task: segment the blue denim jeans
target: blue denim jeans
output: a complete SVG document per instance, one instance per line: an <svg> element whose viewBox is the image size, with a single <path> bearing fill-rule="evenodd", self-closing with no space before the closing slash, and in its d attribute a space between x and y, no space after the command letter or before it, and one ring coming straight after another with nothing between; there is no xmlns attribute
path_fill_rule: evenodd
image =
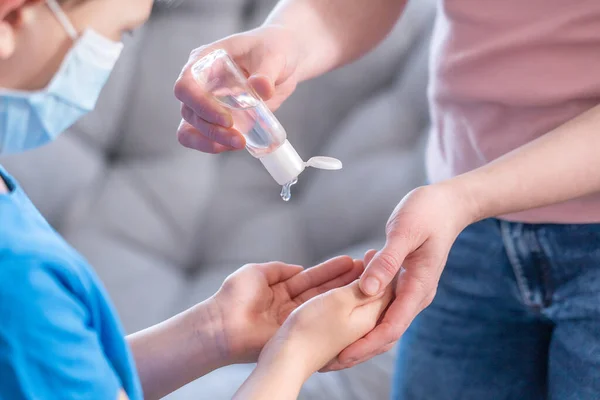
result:
<svg viewBox="0 0 600 400"><path fill-rule="evenodd" d="M392 396L394 400L536 400L541 399L564 400L600 400L600 224L578 225L534 225L492 220L485 220L469 227L459 236L451 252L433 304L420 314L400 341Z"/></svg>

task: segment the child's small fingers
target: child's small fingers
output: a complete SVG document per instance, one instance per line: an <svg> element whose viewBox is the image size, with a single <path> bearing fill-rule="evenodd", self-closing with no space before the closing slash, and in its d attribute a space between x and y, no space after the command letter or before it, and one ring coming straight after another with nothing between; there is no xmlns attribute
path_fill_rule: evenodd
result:
<svg viewBox="0 0 600 400"><path fill-rule="evenodd" d="M291 278L304 271L304 267L297 265L293 265L280 262L270 262L266 263L260 264L255 264L254 267L261 271L267 280L269 285L273 285Z"/></svg>
<svg viewBox="0 0 600 400"><path fill-rule="evenodd" d="M359 272L359 277L364 272L366 265L363 260L358 259L354 259L354 269Z"/></svg>
<svg viewBox="0 0 600 400"><path fill-rule="evenodd" d="M364 262L365 266L368 266L369 262L370 263L377 252L376 250L371 249L365 253Z"/></svg>
<svg viewBox="0 0 600 400"><path fill-rule="evenodd" d="M363 261L356 262L356 259L354 263L354 268L343 274L317 287L309 289L293 299L299 302L303 303L313 298L314 297L327 292L331 290L345 286L358 279L364 269Z"/></svg>
<svg viewBox="0 0 600 400"><path fill-rule="evenodd" d="M352 258L348 256L340 256L327 261L317 266L307 269L302 273L286 282L286 287L291 298L294 298L308 290L317 287L354 269L354 263Z"/></svg>

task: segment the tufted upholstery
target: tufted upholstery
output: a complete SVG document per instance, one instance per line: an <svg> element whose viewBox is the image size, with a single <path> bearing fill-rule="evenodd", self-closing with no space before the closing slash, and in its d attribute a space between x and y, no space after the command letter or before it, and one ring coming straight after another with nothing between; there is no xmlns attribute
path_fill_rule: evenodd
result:
<svg viewBox="0 0 600 400"><path fill-rule="evenodd" d="M305 159L314 155L332 155L344 161L345 167L341 172L304 172L289 204L280 201L278 188L259 163L245 152L212 157L181 148L174 138L179 119L179 107L172 94L172 86L191 49L237 31L257 26L276 1L272 0L188 0L157 6L149 23L132 38L95 111L51 145L19 156L2 159L1 163L19 179L34 202L62 235L87 257L105 283L129 332L154 324L211 295L226 276L244 263L275 260L311 265L328 257L345 253L358 256L367 248L380 245L387 217L403 194L423 182L422 147L428 123L426 101L427 45L433 15L432 0L413 1L401 23L380 47L361 61L299 87L295 95L277 112L292 142ZM342 373L317 376L307 383L302 399L382 399L386 397L392 356L388 354L370 363ZM252 367L236 366L221 370L184 388L171 398L227 399Z"/></svg>

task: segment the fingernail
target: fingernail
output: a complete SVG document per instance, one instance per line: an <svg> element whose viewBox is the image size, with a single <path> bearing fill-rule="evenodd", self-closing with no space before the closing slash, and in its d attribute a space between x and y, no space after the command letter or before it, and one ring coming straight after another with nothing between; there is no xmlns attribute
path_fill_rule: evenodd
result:
<svg viewBox="0 0 600 400"><path fill-rule="evenodd" d="M380 287L380 283L379 280L373 277L368 277L364 282L363 287L363 289L367 295L376 295L379 291Z"/></svg>
<svg viewBox="0 0 600 400"><path fill-rule="evenodd" d="M240 148L244 147L244 142L243 138L238 136L234 136L233 138L232 136L230 143L232 148Z"/></svg>

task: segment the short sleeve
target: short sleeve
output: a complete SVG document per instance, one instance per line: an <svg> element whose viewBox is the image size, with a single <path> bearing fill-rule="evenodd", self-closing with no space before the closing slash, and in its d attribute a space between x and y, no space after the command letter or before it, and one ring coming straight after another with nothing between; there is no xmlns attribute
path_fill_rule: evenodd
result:
<svg viewBox="0 0 600 400"><path fill-rule="evenodd" d="M20 400L31 399L117 399L121 384L105 354L98 336L91 324L91 313L80 294L76 295L64 279L33 260L16 259L7 261L0 253L0 399Z"/></svg>

